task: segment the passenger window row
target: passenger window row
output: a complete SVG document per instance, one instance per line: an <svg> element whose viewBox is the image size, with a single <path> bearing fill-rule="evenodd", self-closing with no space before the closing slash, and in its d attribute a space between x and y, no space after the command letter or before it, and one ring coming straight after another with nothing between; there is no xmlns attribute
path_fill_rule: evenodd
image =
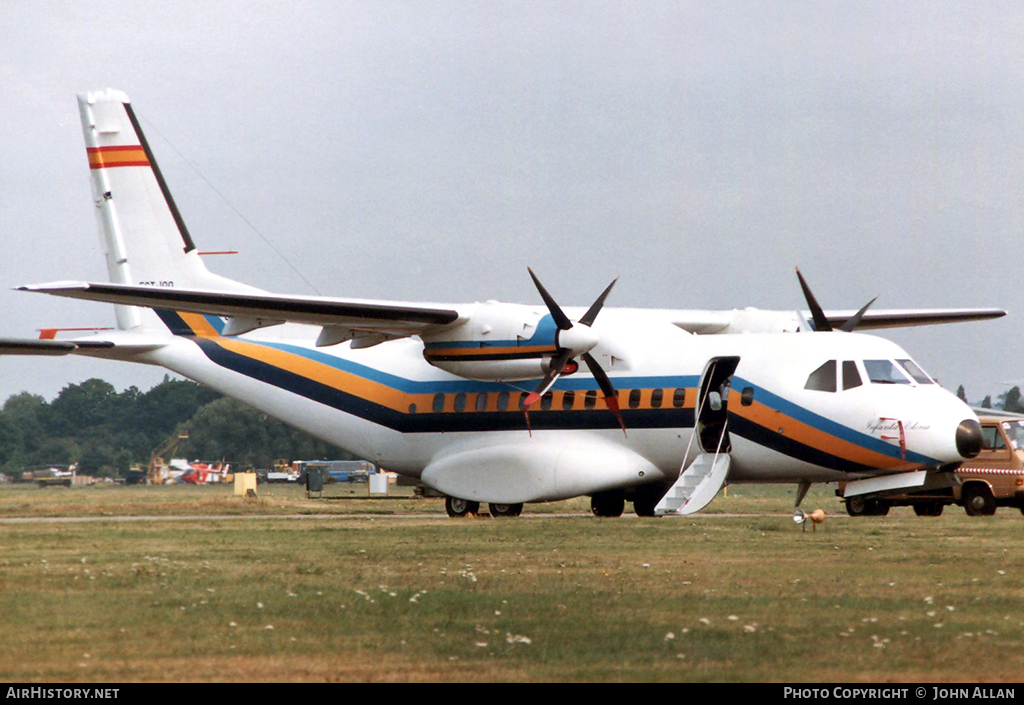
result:
<svg viewBox="0 0 1024 705"><path fill-rule="evenodd" d="M432 408L433 413L452 412L460 413L468 411L482 412L493 411L503 412L512 409L521 409L527 393L502 391L497 393L460 393L450 394L440 393L433 395ZM626 393L627 407L633 409L644 407L655 409L662 408L682 408L686 401L686 388L666 389L657 388L650 390L633 389ZM588 410L596 408L600 394L598 390L589 390L584 392L570 391L551 391L542 396L539 405L540 410L560 409L565 410ZM410 413L417 413L416 405L412 404L409 409Z"/></svg>

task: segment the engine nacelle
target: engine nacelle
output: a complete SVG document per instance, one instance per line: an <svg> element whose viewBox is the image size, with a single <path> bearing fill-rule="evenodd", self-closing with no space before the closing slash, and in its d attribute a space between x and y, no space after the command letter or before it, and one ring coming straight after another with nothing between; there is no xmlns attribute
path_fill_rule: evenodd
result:
<svg viewBox="0 0 1024 705"><path fill-rule="evenodd" d="M795 332L811 329L801 315L794 311L782 311L764 310L753 308L745 308L733 312L733 318L730 324L717 333L772 333Z"/></svg>
<svg viewBox="0 0 1024 705"><path fill-rule="evenodd" d="M558 351L557 339L558 329L550 315L542 308L493 302L481 303L465 323L438 336L424 335L424 357L431 365L465 378L482 381L510 381L536 379L547 373L552 358Z"/></svg>

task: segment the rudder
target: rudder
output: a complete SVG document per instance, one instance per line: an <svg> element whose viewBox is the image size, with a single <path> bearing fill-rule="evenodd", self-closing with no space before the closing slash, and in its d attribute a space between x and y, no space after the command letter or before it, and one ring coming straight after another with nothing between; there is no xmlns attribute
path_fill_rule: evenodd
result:
<svg viewBox="0 0 1024 705"><path fill-rule="evenodd" d="M160 171L126 95L118 90L78 94L78 100L90 169L93 196L101 238L105 249L108 273L111 282L135 285L228 291L253 291L251 287L210 273L202 261ZM116 306L118 328L125 330L163 326L152 312L134 307Z"/></svg>

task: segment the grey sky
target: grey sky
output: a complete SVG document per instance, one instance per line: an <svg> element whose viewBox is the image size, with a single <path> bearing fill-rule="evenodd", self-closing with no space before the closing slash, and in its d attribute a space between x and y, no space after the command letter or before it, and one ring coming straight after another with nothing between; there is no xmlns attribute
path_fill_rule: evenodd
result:
<svg viewBox="0 0 1024 705"><path fill-rule="evenodd" d="M112 86L128 93L200 249L239 249L242 255L207 262L219 273L279 292L433 301L539 301L525 268L531 265L560 303L586 305L616 276L621 277L608 305L692 308L803 308L793 268L799 265L825 307L854 309L879 294L878 307L1001 306L1011 313L999 321L888 333L952 390L963 383L972 399L1005 391L1004 381L1024 379L1018 302L1024 293L1018 258L1024 210L1024 10L1020 3L852 2L143 2L138 1L0 3L0 199L2 335L33 337L42 326L111 325L108 307L10 291L15 285L65 279L105 279L74 94ZM2 358L0 362L0 400L23 389L51 398L65 385L96 376L145 389L163 378L163 370L87 360Z"/></svg>

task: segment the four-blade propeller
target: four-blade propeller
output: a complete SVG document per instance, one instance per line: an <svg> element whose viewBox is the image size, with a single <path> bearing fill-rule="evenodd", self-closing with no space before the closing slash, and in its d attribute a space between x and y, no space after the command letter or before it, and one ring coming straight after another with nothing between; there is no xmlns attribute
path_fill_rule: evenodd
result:
<svg viewBox="0 0 1024 705"><path fill-rule="evenodd" d="M810 310L814 327L817 332L829 332L834 330L831 323L825 315L821 307L811 291L800 271L797 267L796 272L807 303ZM853 316L837 329L845 332L852 332L860 322L867 310L878 299L875 297L865 305Z"/></svg>
<svg viewBox="0 0 1024 705"><path fill-rule="evenodd" d="M550 364L548 371L536 389L525 398L523 406L528 418L529 407L537 402L552 387L562 374L574 372L578 365L574 358L582 358L601 389L606 405L612 410L625 432L625 428L619 409L618 394L607 375L590 352L600 342L592 327L594 322L617 279L610 284L595 301L584 315L575 324L571 321L541 283L532 270L527 268L557 327L555 342L558 349Z"/></svg>
<svg viewBox="0 0 1024 705"><path fill-rule="evenodd" d="M618 400L618 394L607 375L590 352L600 341L592 327L617 279L612 281L581 318L576 323L572 322L529 267L529 274L549 311L558 330L555 339L557 351L551 360L548 371L535 389L524 398L523 409L529 426L529 408L546 394L563 374L571 374L578 369L577 358L582 358L599 386L607 406L615 415L624 432L626 428L621 415ZM797 267L796 272L810 311L815 331L826 332L835 330ZM872 299L853 316L837 329L847 332L853 331L876 299Z"/></svg>

